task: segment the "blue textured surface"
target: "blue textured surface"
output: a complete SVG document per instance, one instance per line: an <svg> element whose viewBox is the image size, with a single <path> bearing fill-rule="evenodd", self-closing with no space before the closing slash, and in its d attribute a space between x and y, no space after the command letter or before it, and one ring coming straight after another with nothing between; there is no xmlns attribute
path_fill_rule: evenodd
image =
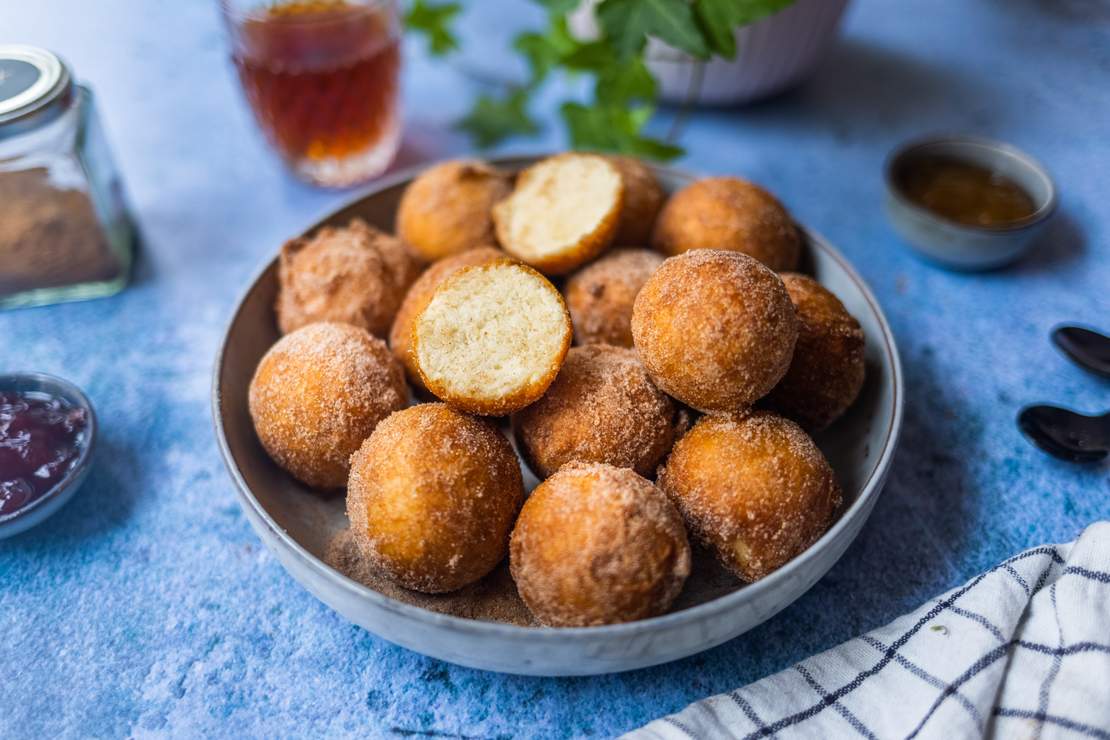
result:
<svg viewBox="0 0 1110 740"><path fill-rule="evenodd" d="M900 342L909 387L905 432L888 488L859 540L822 583L770 623L710 652L667 666L614 676L567 680L507 677L458 668L396 648L345 622L300 588L261 546L240 512L213 440L207 399L211 362L228 312L247 280L282 240L349 196L312 190L289 179L265 151L238 96L212 2L4 2L4 37L57 48L94 87L147 244L135 285L113 299L0 314L0 368L51 371L83 385L99 409L104 430L98 463L85 489L54 519L0 546L0 736L460 734L469 736L613 734L684 706L686 702L746 683L893 618L1005 556L1038 542L1071 540L1087 523L1110 516L1110 467L1079 468L1056 462L1024 443L1012 420L1021 403L1051 399L1091 411L1110 408L1110 385L1080 371L1049 347L1048 330L1062 320L1110 325L1110 8L1098 0L861 0L851 9L844 37L816 79L795 93L745 109L700 112L685 131L686 168L748 175L779 193L800 218L839 245L875 289ZM1053 232L1037 252L1011 269L985 275L949 274L917 260L896 241L880 209L882 159L903 138L934 130L975 132L1012 141L1047 162L1062 187L1062 210ZM467 143L448 129L474 90L448 65L426 63L410 48L406 94L409 123L403 163L464 152ZM535 147L562 145L557 126Z"/></svg>

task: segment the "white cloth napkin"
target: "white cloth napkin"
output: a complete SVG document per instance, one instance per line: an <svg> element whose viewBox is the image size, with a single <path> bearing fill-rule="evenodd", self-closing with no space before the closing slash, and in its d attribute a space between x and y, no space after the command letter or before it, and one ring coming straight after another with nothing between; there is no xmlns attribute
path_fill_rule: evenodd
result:
<svg viewBox="0 0 1110 740"><path fill-rule="evenodd" d="M700 701L625 736L638 739L799 737L934 738L1110 738L1110 521L1093 524L1073 543L1038 547L1023 552L892 623L740 689Z"/></svg>

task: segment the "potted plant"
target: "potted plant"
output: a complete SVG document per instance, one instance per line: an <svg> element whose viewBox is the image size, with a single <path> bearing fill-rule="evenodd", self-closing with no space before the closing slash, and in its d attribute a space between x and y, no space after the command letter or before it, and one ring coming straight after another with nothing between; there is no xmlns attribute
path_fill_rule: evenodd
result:
<svg viewBox="0 0 1110 740"><path fill-rule="evenodd" d="M676 127L664 138L649 136L646 129L658 101L713 104L735 104L772 94L800 81L815 69L836 32L848 0L536 0L546 11L546 25L516 33L512 48L525 59L530 73L526 81L501 83L497 92L480 95L459 125L480 147L491 146L511 136L534 134L540 127L529 111L531 96L554 76L589 77L590 94L565 101L559 109L573 147L623 153L665 161L684 151L675 143ZM446 53L460 46L450 27L461 7L459 3L413 0L407 19L409 29L427 35L431 53Z"/></svg>
<svg viewBox="0 0 1110 740"><path fill-rule="evenodd" d="M700 58L654 38L649 39L645 51L646 64L659 83L659 99L669 103L694 103L716 105L737 105L778 93L802 82L814 72L837 34L848 0L795 0L791 2L721 0L738 6L738 21L731 30L732 46L726 45L708 59ZM597 38L599 31L595 11L599 0L587 0L569 15L571 31L581 38ZM728 31L722 27L720 31L727 40Z"/></svg>

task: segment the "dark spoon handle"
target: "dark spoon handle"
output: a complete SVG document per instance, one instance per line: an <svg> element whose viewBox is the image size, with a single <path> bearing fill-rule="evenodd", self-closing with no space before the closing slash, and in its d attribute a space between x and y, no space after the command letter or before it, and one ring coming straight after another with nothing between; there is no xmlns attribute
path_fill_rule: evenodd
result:
<svg viewBox="0 0 1110 740"><path fill-rule="evenodd" d="M1071 325L1062 325L1055 328L1052 333L1052 339L1058 348L1074 362L1089 371L1105 378L1110 378L1110 338L1097 331L1086 327Z"/></svg>

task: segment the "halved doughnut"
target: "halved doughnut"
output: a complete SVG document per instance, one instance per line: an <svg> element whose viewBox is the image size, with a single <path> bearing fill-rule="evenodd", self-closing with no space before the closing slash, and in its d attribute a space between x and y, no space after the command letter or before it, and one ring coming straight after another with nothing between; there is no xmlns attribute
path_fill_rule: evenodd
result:
<svg viewBox="0 0 1110 740"><path fill-rule="evenodd" d="M483 415L504 415L523 408L542 396L558 373L570 345L572 332L569 314L558 290L536 270L512 260L504 259L460 269L438 287L433 296L415 320L410 340L411 354L426 389L457 409Z"/></svg>
<svg viewBox="0 0 1110 740"><path fill-rule="evenodd" d="M542 160L520 173L513 193L493 207L493 217L499 242L506 252L548 274L564 274L595 257L611 244L617 232L624 201L624 185L620 172L609 160L595 154L565 153Z"/></svg>
<svg viewBox="0 0 1110 740"><path fill-rule="evenodd" d="M472 249L438 260L425 270L408 291L395 316L389 336L390 347L395 356L405 369L409 381L419 389L423 390L423 385L414 361L411 356L409 345L413 324L417 316L430 301L437 287L457 270L468 266L486 263L506 257L501 250L486 246Z"/></svg>

